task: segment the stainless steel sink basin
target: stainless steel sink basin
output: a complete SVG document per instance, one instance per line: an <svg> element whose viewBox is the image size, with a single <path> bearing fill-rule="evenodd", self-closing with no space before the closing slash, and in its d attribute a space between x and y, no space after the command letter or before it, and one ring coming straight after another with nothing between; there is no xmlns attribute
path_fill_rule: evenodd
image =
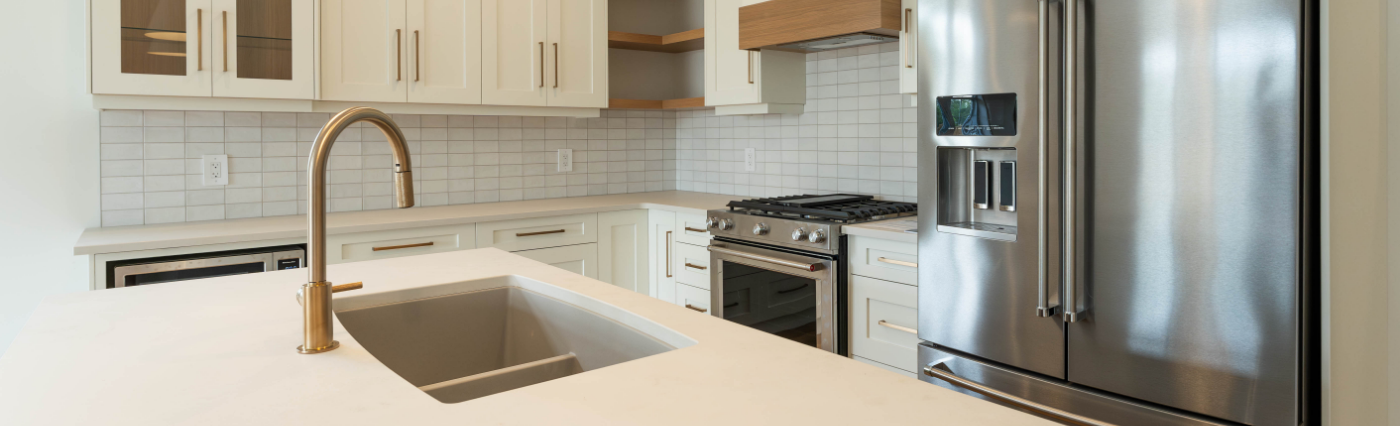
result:
<svg viewBox="0 0 1400 426"><path fill-rule="evenodd" d="M473 281L336 299L334 312L351 336L387 367L421 390L444 403L461 402L641 358L692 345L694 341L639 316L573 292L518 276L505 276Z"/></svg>

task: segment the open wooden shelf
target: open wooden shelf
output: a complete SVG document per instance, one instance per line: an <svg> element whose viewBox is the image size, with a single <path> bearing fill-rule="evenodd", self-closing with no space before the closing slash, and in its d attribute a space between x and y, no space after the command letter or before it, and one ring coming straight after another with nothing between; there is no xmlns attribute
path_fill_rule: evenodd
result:
<svg viewBox="0 0 1400 426"><path fill-rule="evenodd" d="M697 97L695 98L689 98L662 100L609 99L609 108L624 109L676 109L705 107L705 97Z"/></svg>
<svg viewBox="0 0 1400 426"><path fill-rule="evenodd" d="M609 47L622 49L672 53L686 52L704 49L704 28L693 30L662 36L611 31L608 32Z"/></svg>

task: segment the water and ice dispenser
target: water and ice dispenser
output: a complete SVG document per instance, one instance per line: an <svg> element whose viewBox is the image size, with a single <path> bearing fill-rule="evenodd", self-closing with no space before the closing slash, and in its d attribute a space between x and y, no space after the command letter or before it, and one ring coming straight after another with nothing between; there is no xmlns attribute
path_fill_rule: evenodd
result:
<svg viewBox="0 0 1400 426"><path fill-rule="evenodd" d="M938 231L1015 242L1017 231L1017 149L1013 146L988 146L969 143L970 146L937 146L938 193L937 205ZM937 97L936 131L939 136L1016 136L1016 94L999 94Z"/></svg>

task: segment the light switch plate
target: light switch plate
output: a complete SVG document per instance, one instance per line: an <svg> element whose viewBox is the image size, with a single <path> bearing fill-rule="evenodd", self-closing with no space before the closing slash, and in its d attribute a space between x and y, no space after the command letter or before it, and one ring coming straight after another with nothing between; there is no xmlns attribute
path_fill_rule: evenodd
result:
<svg viewBox="0 0 1400 426"><path fill-rule="evenodd" d="M206 186L213 186L228 185L228 159L227 155L202 155L202 184Z"/></svg>
<svg viewBox="0 0 1400 426"><path fill-rule="evenodd" d="M573 158L572 149L559 149L557 153L557 172L568 172L573 170Z"/></svg>
<svg viewBox="0 0 1400 426"><path fill-rule="evenodd" d="M753 172L756 171L756 148L745 148L744 154L745 170L749 172Z"/></svg>

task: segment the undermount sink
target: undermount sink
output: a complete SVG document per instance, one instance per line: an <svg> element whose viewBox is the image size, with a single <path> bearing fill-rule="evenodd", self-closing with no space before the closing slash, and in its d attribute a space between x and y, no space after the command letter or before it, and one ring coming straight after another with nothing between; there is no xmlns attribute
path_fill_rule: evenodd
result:
<svg viewBox="0 0 1400 426"><path fill-rule="evenodd" d="M634 360L696 343L692 340L644 318L599 301L541 282L514 275L336 299L334 309L337 317L354 339L395 373L442 403L457 403Z"/></svg>

